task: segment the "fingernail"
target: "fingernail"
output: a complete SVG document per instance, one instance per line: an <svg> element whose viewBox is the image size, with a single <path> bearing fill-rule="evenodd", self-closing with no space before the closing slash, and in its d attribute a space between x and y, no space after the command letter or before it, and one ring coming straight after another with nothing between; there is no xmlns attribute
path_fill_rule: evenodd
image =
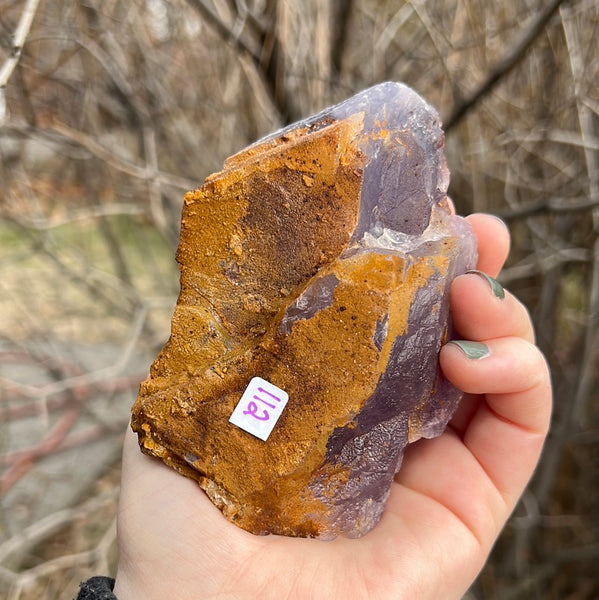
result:
<svg viewBox="0 0 599 600"><path fill-rule="evenodd" d="M466 274L475 274L483 278L488 282L495 297L501 299L505 299L505 292L503 286L495 279L491 277L485 273L481 271L475 270L469 270Z"/></svg>
<svg viewBox="0 0 599 600"><path fill-rule="evenodd" d="M509 231L509 229L505 220L498 216L494 214L490 213L485 213L492 217L503 225L505 229Z"/></svg>
<svg viewBox="0 0 599 600"><path fill-rule="evenodd" d="M449 343L453 344L459 347L463 352L467 358L477 360L485 357L490 354L489 348L483 343L463 340L451 340Z"/></svg>

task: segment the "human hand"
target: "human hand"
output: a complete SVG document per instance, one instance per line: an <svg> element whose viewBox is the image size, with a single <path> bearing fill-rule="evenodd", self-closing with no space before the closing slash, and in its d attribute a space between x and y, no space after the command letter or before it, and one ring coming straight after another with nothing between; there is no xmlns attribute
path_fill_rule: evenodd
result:
<svg viewBox="0 0 599 600"><path fill-rule="evenodd" d="M228 522L192 480L186 479L158 461L141 454L134 434L129 431L125 442L118 524L119 560L114 592L120 600L142 599L275 599L392 598L445 599L460 598L480 571L495 540L533 472L549 426L551 403L550 379L546 363L534 343L534 333L526 309L507 291L503 300L494 295L487 279L475 273L457 277L451 288L451 309L458 336L484 345L473 346L444 345L439 358L446 377L467 393L447 431L436 439L420 441L408 447L401 470L396 477L382 519L370 533L359 539L338 538L329 542L307 539L253 535ZM479 240L479 270L496 277L507 256L510 238L504 225L492 216L474 215L468 218ZM472 359L463 350L489 351L483 358Z"/></svg>

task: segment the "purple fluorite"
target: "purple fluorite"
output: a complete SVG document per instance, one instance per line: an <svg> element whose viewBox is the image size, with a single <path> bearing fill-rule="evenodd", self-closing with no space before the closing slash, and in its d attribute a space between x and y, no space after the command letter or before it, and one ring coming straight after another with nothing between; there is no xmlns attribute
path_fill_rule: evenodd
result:
<svg viewBox="0 0 599 600"><path fill-rule="evenodd" d="M142 386L131 420L143 450L197 481L227 518L249 531L325 538L365 535L378 521L407 443L442 433L462 396L440 373L437 354L448 333L448 289L454 277L476 265L475 237L464 219L452 215L446 195L449 176L443 153L443 135L437 113L412 90L398 83L384 83L262 140L227 161L222 172L209 177L202 188L186 196L178 258L181 266L181 293L173 321L173 335L153 365L151 376ZM253 377L260 377L276 387L250 389L239 412L242 418L268 420L278 401L279 389L288 394L288 402L265 442L228 420Z"/></svg>

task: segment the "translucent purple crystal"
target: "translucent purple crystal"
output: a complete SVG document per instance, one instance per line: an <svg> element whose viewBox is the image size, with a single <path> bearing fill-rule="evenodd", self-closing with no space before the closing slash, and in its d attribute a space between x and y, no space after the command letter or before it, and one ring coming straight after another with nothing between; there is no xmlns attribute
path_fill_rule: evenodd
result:
<svg viewBox="0 0 599 600"><path fill-rule="evenodd" d="M186 476L194 478L228 519L254 533L320 537L361 536L377 524L407 443L442 433L462 396L440 373L437 353L449 334L448 290L453 278L476 265L476 240L466 221L453 215L446 195L449 176L443 152L444 138L436 111L412 90L398 83L383 83L257 142L225 163L223 171L208 178L203 187L186 197L179 254L182 290L173 320L173 334L141 389L131 419L143 451L159 457ZM260 377L288 394L288 402L265 442L228 420L253 377ZM266 418L274 396L255 397L248 418ZM189 352L197 330L207 332L195 352Z"/></svg>

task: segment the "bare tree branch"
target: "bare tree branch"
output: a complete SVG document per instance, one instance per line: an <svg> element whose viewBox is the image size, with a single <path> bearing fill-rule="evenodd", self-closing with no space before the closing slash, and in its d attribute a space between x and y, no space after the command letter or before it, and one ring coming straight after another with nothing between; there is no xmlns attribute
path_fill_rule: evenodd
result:
<svg viewBox="0 0 599 600"><path fill-rule="evenodd" d="M507 221L511 221L545 213L572 213L585 211L599 207L599 199L588 199L584 196L567 198L561 197L550 197L534 202L529 203L513 208L502 209L495 212L496 215Z"/></svg>
<svg viewBox="0 0 599 600"><path fill-rule="evenodd" d="M246 42L230 27L219 18L206 4L203 0L185 0L192 6L197 9L207 22L218 34L225 41L233 44L237 51L248 56L263 78L270 95L279 114L279 121L286 125L294 118L289 107L289 100L280 79L282 57L276 32L276 3L273 4L273 12L271 16L271 25L264 33L264 37L261 41L261 52L253 51ZM267 53L263 52L267 47Z"/></svg>
<svg viewBox="0 0 599 600"><path fill-rule="evenodd" d="M8 59L5 62L0 69L0 125L3 124L6 118L6 110L5 89L11 76L19 61L26 38L29 32L39 4L39 0L27 0L13 37L13 42Z"/></svg>
<svg viewBox="0 0 599 600"><path fill-rule="evenodd" d="M248 44L225 23L220 18L203 0L186 0L188 4L195 8L212 28L226 41L232 43L237 50L249 56L256 65L260 65L261 61L260 53L250 48Z"/></svg>
<svg viewBox="0 0 599 600"><path fill-rule="evenodd" d="M117 170L135 178L150 181L155 178L162 183L185 191L196 188L200 182L161 171L156 171L151 163L146 166L140 166L122 157L117 156L114 151L101 144L93 137L70 127L66 124L57 122L52 126L45 128L39 128L28 126L12 124L0 128L0 134L11 132L20 135L36 135L52 143L61 143L87 151ZM84 154L73 155L73 158L84 158Z"/></svg>
<svg viewBox="0 0 599 600"><path fill-rule="evenodd" d="M491 70L486 78L468 98L458 105L444 122L445 131L448 132L456 126L470 111L476 105L490 92L494 89L504 76L508 74L523 58L547 24L565 0L551 0L541 12L536 16L528 27L513 44L508 46L508 50L502 59Z"/></svg>

